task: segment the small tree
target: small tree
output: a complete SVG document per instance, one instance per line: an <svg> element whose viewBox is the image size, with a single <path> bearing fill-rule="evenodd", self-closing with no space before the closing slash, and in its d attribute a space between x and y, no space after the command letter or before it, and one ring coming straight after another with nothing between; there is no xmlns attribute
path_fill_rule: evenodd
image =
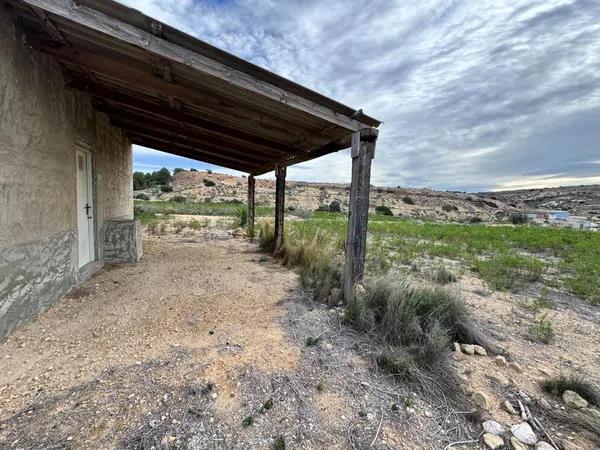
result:
<svg viewBox="0 0 600 450"><path fill-rule="evenodd" d="M140 190L144 189L148 187L146 174L142 172L134 172L133 175L133 189L136 190Z"/></svg>
<svg viewBox="0 0 600 450"><path fill-rule="evenodd" d="M510 222L515 225L519 225L526 224L529 220L528 216L522 213L514 213L509 216L509 218Z"/></svg>
<svg viewBox="0 0 600 450"><path fill-rule="evenodd" d="M341 206L339 201L335 200L329 204L329 212L333 212L340 213L341 211Z"/></svg>
<svg viewBox="0 0 600 450"><path fill-rule="evenodd" d="M178 173L183 172L186 170L182 168L175 168L173 172L174 175Z"/></svg>
<svg viewBox="0 0 600 450"><path fill-rule="evenodd" d="M402 201L406 204L413 205L415 204L414 200L410 197L408 196L406 196L402 198Z"/></svg>
<svg viewBox="0 0 600 450"><path fill-rule="evenodd" d="M171 186L167 185L161 185L160 187L160 191L164 193L172 192L173 190L173 188Z"/></svg>
<svg viewBox="0 0 600 450"><path fill-rule="evenodd" d="M208 179L204 178L206 179L203 179L203 184L207 187L211 187L216 185L216 183L212 180Z"/></svg>

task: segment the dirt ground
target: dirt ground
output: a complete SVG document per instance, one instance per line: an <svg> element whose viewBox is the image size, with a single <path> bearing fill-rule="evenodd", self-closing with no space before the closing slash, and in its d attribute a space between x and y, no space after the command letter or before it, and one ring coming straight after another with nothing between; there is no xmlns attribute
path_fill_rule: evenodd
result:
<svg viewBox="0 0 600 450"><path fill-rule="evenodd" d="M241 239L191 236L185 234L146 238L144 256L138 264L107 267L0 345L0 448L14 449L129 448L271 448L281 439L288 448L356 448L371 445L375 448L435 448L452 438L437 423L434 407L416 402L429 418L404 407L404 398L416 395L373 373L366 343L341 325L338 312L310 302L298 287L298 275L257 250L256 245ZM311 348L305 345L308 336L321 336L321 343Z"/></svg>
<svg viewBox="0 0 600 450"><path fill-rule="evenodd" d="M378 350L372 341L342 324L341 310L312 302L300 287L298 275L229 230L209 226L204 230L145 237L145 255L138 264L107 267L0 345L0 449L157 449L254 448L327 449L444 449L452 442L469 441L480 436L480 424L468 422L461 411L454 411L435 396L398 383L377 369L374 360ZM522 371L496 365L492 356L464 356L456 363L467 392L484 392L492 401L485 416L509 425L520 420L504 411L502 403L520 391L536 402L545 397L557 410L561 402L540 391L540 380L561 373L585 373L592 380L600 380L600 312L583 301L550 291L551 308L547 311L557 331L556 343L545 345L532 341L529 330L539 314L523 308L523 302L535 298L538 292L506 293L490 292L479 279L466 273L448 287L459 291L470 307L478 324ZM585 437L541 413L540 417L558 443L575 443L580 449L595 448ZM500 373L511 385L501 387L492 378ZM480 443L468 442L451 448L482 448ZM306 346L308 337L321 339L316 346Z"/></svg>

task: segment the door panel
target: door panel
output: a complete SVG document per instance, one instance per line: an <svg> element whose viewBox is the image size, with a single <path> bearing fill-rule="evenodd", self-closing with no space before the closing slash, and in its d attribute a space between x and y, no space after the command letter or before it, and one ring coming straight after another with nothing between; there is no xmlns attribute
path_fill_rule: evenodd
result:
<svg viewBox="0 0 600 450"><path fill-rule="evenodd" d="M80 268L95 259L94 248L93 198L92 191L91 172L91 155L88 151L78 150L76 155L77 191L77 210L79 261Z"/></svg>

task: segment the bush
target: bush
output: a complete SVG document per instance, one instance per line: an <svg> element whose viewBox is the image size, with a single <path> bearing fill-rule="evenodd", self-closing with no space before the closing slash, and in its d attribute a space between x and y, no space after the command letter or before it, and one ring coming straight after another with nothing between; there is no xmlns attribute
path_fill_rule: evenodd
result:
<svg viewBox="0 0 600 450"><path fill-rule="evenodd" d="M478 224L483 222L483 221L480 217L476 216L473 216L468 219L468 221L469 223L474 224Z"/></svg>
<svg viewBox="0 0 600 450"><path fill-rule="evenodd" d="M211 169L207 169L206 171L208 174L212 174L213 173Z"/></svg>
<svg viewBox="0 0 600 450"><path fill-rule="evenodd" d="M247 224L248 216L248 211L246 206L241 206L236 210L235 214L238 220L238 225L239 227L243 227Z"/></svg>
<svg viewBox="0 0 600 450"><path fill-rule="evenodd" d="M404 196L402 199L402 201L406 204L413 205L415 204L414 200L410 197L408 196Z"/></svg>
<svg viewBox="0 0 600 450"><path fill-rule="evenodd" d="M190 172L197 172L197 169L193 168L192 169L191 167Z"/></svg>
<svg viewBox="0 0 600 450"><path fill-rule="evenodd" d="M380 205L381 206L377 206L375 209L376 214L387 216L393 216L393 213L390 208L386 206Z"/></svg>
<svg viewBox="0 0 600 450"><path fill-rule="evenodd" d="M341 205L339 201L335 200L329 204L329 209L328 207L329 212L340 213L341 213Z"/></svg>
<svg viewBox="0 0 600 450"><path fill-rule="evenodd" d="M171 186L167 185L161 185L159 189L160 189L160 191L164 193L168 193L173 191L173 188Z"/></svg>
<svg viewBox="0 0 600 450"><path fill-rule="evenodd" d="M187 200L187 198L182 196L175 196L171 198L171 201L178 203L185 203Z"/></svg>
<svg viewBox="0 0 600 450"><path fill-rule="evenodd" d="M175 168L173 172L174 175L178 173L183 172L186 170L182 168Z"/></svg>
<svg viewBox="0 0 600 450"><path fill-rule="evenodd" d="M260 225L259 230L259 246L264 250L270 251L270 252L274 251L275 244L274 225L272 221L268 220L264 220Z"/></svg>
<svg viewBox="0 0 600 450"><path fill-rule="evenodd" d="M214 181L206 178L204 178L203 181L204 186L209 187L215 186L217 184Z"/></svg>
<svg viewBox="0 0 600 450"><path fill-rule="evenodd" d="M149 196L144 193L139 193L135 195L134 194L134 198L139 200L143 200L147 201L150 200Z"/></svg>
<svg viewBox="0 0 600 450"><path fill-rule="evenodd" d="M434 271L432 278L434 281L442 285L457 281L457 278L455 274L448 270L443 266L441 266Z"/></svg>
<svg viewBox="0 0 600 450"><path fill-rule="evenodd" d="M449 212L458 211L458 208L455 206L451 204L445 204L442 206L442 210L446 212Z"/></svg>
<svg viewBox="0 0 600 450"><path fill-rule="evenodd" d="M555 339L555 332L551 321L547 319L547 315L545 313L533 326L531 330L534 338L538 341L544 344L548 344L552 343Z"/></svg>
<svg viewBox="0 0 600 450"><path fill-rule="evenodd" d="M514 225L520 225L528 223L529 219L528 216L522 213L514 213L509 216L509 221Z"/></svg>
<svg viewBox="0 0 600 450"><path fill-rule="evenodd" d="M560 397L567 389L577 393L591 405L598 407L600 407L600 391L595 387L581 375L572 375L568 376L560 375L560 376L547 380L545 380L541 383L543 390L549 393Z"/></svg>
<svg viewBox="0 0 600 450"><path fill-rule="evenodd" d="M329 205L319 205L316 211L321 212L329 212Z"/></svg>

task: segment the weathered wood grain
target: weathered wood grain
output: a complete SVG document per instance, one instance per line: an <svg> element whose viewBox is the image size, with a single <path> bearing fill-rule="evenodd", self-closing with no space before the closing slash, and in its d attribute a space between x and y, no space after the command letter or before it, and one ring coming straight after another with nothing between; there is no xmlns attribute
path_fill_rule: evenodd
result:
<svg viewBox="0 0 600 450"><path fill-rule="evenodd" d="M285 197L285 183L287 168L284 166L280 166L275 169L276 179L275 214L275 254L279 253L282 249L284 236L284 219Z"/></svg>

